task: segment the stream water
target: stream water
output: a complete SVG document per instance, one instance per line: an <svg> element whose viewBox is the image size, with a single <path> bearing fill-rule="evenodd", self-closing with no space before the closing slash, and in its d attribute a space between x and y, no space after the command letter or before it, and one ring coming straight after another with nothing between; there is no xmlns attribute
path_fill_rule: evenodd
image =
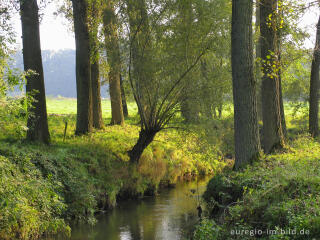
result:
<svg viewBox="0 0 320 240"><path fill-rule="evenodd" d="M132 200L119 203L117 207L106 214L98 216L98 221L96 225L92 227L87 225L81 225L73 227L71 240L76 240L178 240L187 239L188 234L199 221L197 214L197 207L202 194L205 190L209 178L190 182L182 182L177 184L175 188L166 189L162 189L158 195L153 197L149 197L139 200Z"/></svg>

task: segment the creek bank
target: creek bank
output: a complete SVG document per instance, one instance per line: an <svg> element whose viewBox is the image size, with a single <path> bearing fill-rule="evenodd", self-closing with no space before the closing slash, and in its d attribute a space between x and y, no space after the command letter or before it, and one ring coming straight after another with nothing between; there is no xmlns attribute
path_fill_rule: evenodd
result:
<svg viewBox="0 0 320 240"><path fill-rule="evenodd" d="M69 222L86 222L93 226L96 222L95 213L110 209L119 199L138 198L147 195L154 195L162 185L172 186L181 178L215 173L221 171L226 164L221 158L220 154L206 143L198 144L201 140L195 135L189 135L184 132L172 131L163 134L159 133L154 142L145 150L136 168L129 167L129 160L126 153L133 145L138 135L138 127L129 125L123 127L113 126L84 137L70 137L72 133L68 133L65 141L63 141L64 129L61 119L50 117L49 124L62 124L60 127L52 128L51 135L53 139L51 146L36 144L27 144L26 142L12 139L10 141L2 140L0 146L1 163L3 167L0 178L0 205L1 211L7 214L0 217L0 239L37 239L41 236L55 234L62 232L68 236L70 232ZM9 166L11 170L7 170L5 166ZM69 128L73 127L71 122Z"/></svg>
<svg viewBox="0 0 320 240"><path fill-rule="evenodd" d="M206 185L210 177L195 179L188 181L179 180L173 188L159 188L158 195L141 198L134 200L126 200L119 202L115 208L103 214L97 215L97 222L93 227L85 223L74 225L72 233L71 240L81 239L86 240L92 239L93 235L95 240L106 239L110 240L123 239L151 239L155 240L172 239L178 240L183 239L187 239L190 235L195 226L199 221L197 214L197 207L201 199L201 195L206 188ZM52 240L56 240L58 238L52 238ZM64 240L64 238L59 239Z"/></svg>
<svg viewBox="0 0 320 240"><path fill-rule="evenodd" d="M209 182L204 197L212 218L199 224L194 233L194 240L209 239L239 239L243 240L256 239L319 239L320 235L320 164L319 160L320 150L319 141L311 138L307 133L289 140L287 148L264 157L253 164L240 171L228 171L214 176Z"/></svg>

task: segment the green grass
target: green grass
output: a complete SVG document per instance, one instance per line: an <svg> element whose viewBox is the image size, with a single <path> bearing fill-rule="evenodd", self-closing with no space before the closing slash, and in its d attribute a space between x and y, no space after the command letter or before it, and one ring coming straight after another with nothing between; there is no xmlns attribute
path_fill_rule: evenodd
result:
<svg viewBox="0 0 320 240"><path fill-rule="evenodd" d="M47 110L48 114L59 114L63 115L64 114L68 114L75 115L77 112L77 100L73 98L65 98L61 97L59 98L47 98ZM110 100L104 99L102 101L102 110L103 118L111 118L111 105ZM138 110L136 104L133 102L129 102L128 105L128 111L132 114L136 114Z"/></svg>

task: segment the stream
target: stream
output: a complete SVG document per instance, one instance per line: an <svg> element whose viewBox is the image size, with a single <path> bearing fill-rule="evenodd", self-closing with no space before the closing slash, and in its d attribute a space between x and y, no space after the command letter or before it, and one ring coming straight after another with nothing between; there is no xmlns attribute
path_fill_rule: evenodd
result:
<svg viewBox="0 0 320 240"><path fill-rule="evenodd" d="M72 228L72 240L178 240L187 239L187 236L198 221L197 209L199 198L201 202L201 194L206 190L206 185L210 178L206 178L201 180L188 182L180 182L173 188L165 189L161 189L158 195L153 197L148 197L138 200L123 201L119 203L115 209L111 210L107 213L97 217L98 222L95 226L83 225L77 225Z"/></svg>

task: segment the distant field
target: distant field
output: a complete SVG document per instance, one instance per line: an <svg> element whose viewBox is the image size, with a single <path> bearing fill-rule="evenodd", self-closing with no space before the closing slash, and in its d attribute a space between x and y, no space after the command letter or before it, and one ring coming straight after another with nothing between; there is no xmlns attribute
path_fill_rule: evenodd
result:
<svg viewBox="0 0 320 240"><path fill-rule="evenodd" d="M48 98L47 101L47 108L48 114L76 114L77 110L77 100L73 98ZM111 109L110 100L103 100L102 103L102 113L104 118L108 118L111 117ZM132 102L133 103L128 103L129 113L137 113L137 109L136 104Z"/></svg>
<svg viewBox="0 0 320 240"><path fill-rule="evenodd" d="M299 107L298 108L291 104L285 102L285 111L287 123L287 128L295 128L298 126L303 129L307 127L307 117L308 109L307 105L303 104ZM74 98L64 98L60 97L54 98L49 97L47 100L47 108L48 114L67 114L76 115L77 111L77 100ZM110 100L104 99L102 102L102 110L103 118L107 120L111 118L111 109ZM133 122L137 121L131 118L136 116L138 111L135 102L128 102L128 105L130 118ZM223 111L223 117L226 117L233 113L233 108L230 104L226 104ZM259 123L262 124L262 122Z"/></svg>

